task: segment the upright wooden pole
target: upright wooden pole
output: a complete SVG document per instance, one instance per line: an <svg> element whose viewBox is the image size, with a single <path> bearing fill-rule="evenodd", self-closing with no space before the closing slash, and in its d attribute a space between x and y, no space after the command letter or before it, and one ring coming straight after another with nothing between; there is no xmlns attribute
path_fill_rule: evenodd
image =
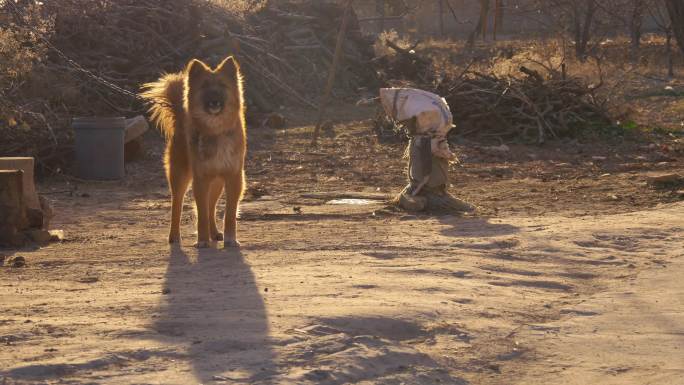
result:
<svg viewBox="0 0 684 385"><path fill-rule="evenodd" d="M332 63L329 72L326 87L323 94L319 109L319 114L313 136L311 145L316 146L325 111L329 102L331 92L334 84L337 68L339 64L345 34L349 16L353 4L353 0L348 0L342 19L339 31L337 37L336 46Z"/></svg>

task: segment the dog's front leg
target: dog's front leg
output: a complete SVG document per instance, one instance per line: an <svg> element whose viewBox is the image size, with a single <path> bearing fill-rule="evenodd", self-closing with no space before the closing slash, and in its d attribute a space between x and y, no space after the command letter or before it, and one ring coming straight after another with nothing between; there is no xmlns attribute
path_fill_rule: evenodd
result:
<svg viewBox="0 0 684 385"><path fill-rule="evenodd" d="M195 246L199 248L205 248L210 246L210 241L209 210L209 196L210 179L205 176L195 176L193 180L193 191L195 199L197 214L197 242Z"/></svg>

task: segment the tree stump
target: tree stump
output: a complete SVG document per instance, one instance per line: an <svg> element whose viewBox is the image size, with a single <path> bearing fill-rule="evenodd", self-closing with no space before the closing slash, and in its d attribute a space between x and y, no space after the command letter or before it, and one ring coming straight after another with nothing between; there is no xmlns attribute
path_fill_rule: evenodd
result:
<svg viewBox="0 0 684 385"><path fill-rule="evenodd" d="M0 170L0 245L11 246L19 246L23 243L24 237L21 231L28 227L28 222L26 215L23 186L24 180L24 172L21 170Z"/></svg>

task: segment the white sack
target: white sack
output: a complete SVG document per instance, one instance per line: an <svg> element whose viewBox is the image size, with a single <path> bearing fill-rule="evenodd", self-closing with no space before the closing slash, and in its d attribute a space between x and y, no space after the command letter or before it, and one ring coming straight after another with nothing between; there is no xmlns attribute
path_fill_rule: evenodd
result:
<svg viewBox="0 0 684 385"><path fill-rule="evenodd" d="M450 151L446 137L453 126L453 118L446 100L438 95L422 90L410 88L380 88L380 99L386 114L396 121L404 121L416 117L416 124L417 134L432 136L431 145L432 152L435 156L453 160L456 156Z"/></svg>

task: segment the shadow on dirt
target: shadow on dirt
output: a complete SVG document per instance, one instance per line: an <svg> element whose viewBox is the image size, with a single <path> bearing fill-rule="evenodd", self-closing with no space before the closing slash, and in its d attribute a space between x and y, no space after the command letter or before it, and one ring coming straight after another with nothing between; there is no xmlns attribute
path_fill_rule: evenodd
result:
<svg viewBox="0 0 684 385"><path fill-rule="evenodd" d="M269 332L266 310L250 267L239 250L229 250L203 249L190 255L176 247L171 251L163 291L166 295L158 318L152 326L159 334L162 340L171 344L181 344L187 347L187 355L198 383L206 383L213 380L230 380L248 383L259 382L275 373L274 355L268 337Z"/></svg>
<svg viewBox="0 0 684 385"><path fill-rule="evenodd" d="M295 383L310 383L335 385L356 383L389 384L410 384L433 385L443 384L468 385L467 381L451 374L448 367L415 348L410 340L434 337L434 333L423 329L418 323L411 320L377 316L345 316L341 317L316 319L317 323L297 330L301 333L296 342L286 348L291 352L286 359L297 369L292 369L289 377Z"/></svg>
<svg viewBox="0 0 684 385"><path fill-rule="evenodd" d="M442 230L442 234L446 236L457 237L492 237L510 235L520 232L519 228L508 224L500 224L492 223L486 218L464 218L452 216L440 217L440 222L451 227Z"/></svg>

